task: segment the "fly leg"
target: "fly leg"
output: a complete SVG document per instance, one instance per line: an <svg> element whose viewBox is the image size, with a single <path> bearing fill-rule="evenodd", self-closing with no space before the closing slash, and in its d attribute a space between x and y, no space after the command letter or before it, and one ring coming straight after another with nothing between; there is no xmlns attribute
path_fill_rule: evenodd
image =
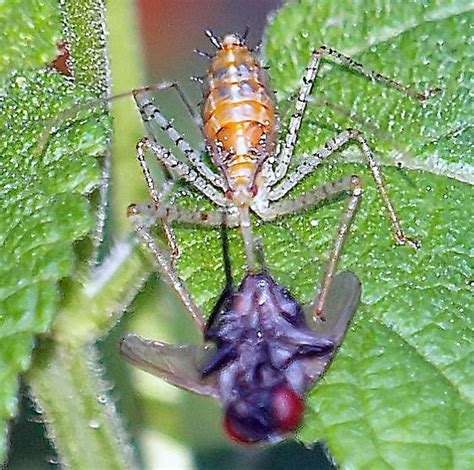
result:
<svg viewBox="0 0 474 470"><path fill-rule="evenodd" d="M378 190L390 218L392 225L396 242L401 245L407 244L416 249L420 246L419 242L410 238L405 235L399 219L389 196L379 167L365 138L360 131L353 129L347 129L326 143L323 148L313 153L312 157L307 159L293 172L271 189L268 198L272 201L280 199L287 193L326 159L351 141L355 141L361 148L367 160Z"/></svg>
<svg viewBox="0 0 474 470"><path fill-rule="evenodd" d="M228 226L227 213L225 210L221 212L221 225L220 223L222 246L223 264L225 276L225 286L216 303L207 321L205 332L205 338L207 338L208 331L212 328L216 320L225 309L229 307L229 302L234 292L234 283L230 255L228 235Z"/></svg>
<svg viewBox="0 0 474 470"><path fill-rule="evenodd" d="M311 59L305 71L302 82L295 104L295 110L291 117L285 141L283 147L276 158L277 164L270 184L274 184L283 178L286 173L295 148L308 100L308 98L311 93L319 71L321 61L325 56L359 73L374 82L378 82L395 89L409 97L422 102L439 91L438 88L429 89L421 93L407 86L384 75L374 71L353 60L352 58L326 46L322 45L313 52Z"/></svg>

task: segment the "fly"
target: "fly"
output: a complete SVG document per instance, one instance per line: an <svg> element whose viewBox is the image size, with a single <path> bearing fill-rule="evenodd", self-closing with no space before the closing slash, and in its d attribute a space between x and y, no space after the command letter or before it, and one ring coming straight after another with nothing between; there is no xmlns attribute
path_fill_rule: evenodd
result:
<svg viewBox="0 0 474 470"><path fill-rule="evenodd" d="M343 340L350 321L359 303L361 288L358 278L349 272L337 274L330 286L325 302L326 321L321 321L314 313L315 303L304 309L288 290L273 279L264 262L261 248L257 248L262 268L258 271L248 271L238 288L234 288L228 251L226 228L223 227L222 236L226 284L203 330L204 346L186 345L173 345L145 339L135 334L128 334L121 342L121 353L132 364L178 387L203 395L208 395L219 400L224 410L223 426L228 436L240 444L277 443L297 429L301 423L305 408L304 398L306 393L323 374ZM197 313L193 309L191 317Z"/></svg>

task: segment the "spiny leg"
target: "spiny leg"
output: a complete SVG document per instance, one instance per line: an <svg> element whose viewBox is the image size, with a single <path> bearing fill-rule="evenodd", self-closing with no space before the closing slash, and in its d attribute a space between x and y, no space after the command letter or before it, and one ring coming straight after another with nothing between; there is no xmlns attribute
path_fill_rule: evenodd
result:
<svg viewBox="0 0 474 470"><path fill-rule="evenodd" d="M144 151L147 150L151 151L161 163L165 165L168 170L174 175L182 178L206 196L217 205L223 207L226 205L226 199L223 193L218 190L206 179L185 163L179 160L169 151L145 137L137 143L137 158L145 161Z"/></svg>
<svg viewBox="0 0 474 470"><path fill-rule="evenodd" d="M339 52L324 45L323 45L313 52L310 62L306 69L295 105L295 111L292 115L288 128L288 131L284 145L280 153L277 157L277 166L275 170L275 179L272 183L279 181L286 173L290 161L294 151L308 99L316 79L323 56L327 56L342 64L350 69L354 70L375 82L380 82L403 93L409 97L420 101L424 101L431 96L439 91L439 88L429 89L422 93L413 90L407 86L388 77L372 70L355 61L351 58Z"/></svg>
<svg viewBox="0 0 474 470"><path fill-rule="evenodd" d="M193 167L205 178L215 186L225 190L226 187L222 177L214 172L204 163L202 154L193 149L190 145L167 118L161 113L146 90L151 87L144 89L134 90L134 97L144 123L152 140L158 144L157 136L160 130L166 133L180 151L186 156ZM175 84L169 84L170 87Z"/></svg>
<svg viewBox="0 0 474 470"><path fill-rule="evenodd" d="M158 190L145 158L144 152L137 147L136 157L142 169L146 183L148 187L149 193L154 203L155 208L159 208L161 205L163 200L172 187L173 182L171 179L167 181L162 191ZM161 218L161 223L171 250L173 259L177 259L179 256L179 250L174 233L169 223L165 218ZM137 206L132 204L128 209L128 216L137 215L136 210Z"/></svg>
<svg viewBox="0 0 474 470"><path fill-rule="evenodd" d="M342 147L351 140L355 140L360 146L367 160L378 190L381 196L390 218L397 243L402 245L407 244L417 249L421 246L419 242L410 238L405 236L402 226L391 201L384 183L380 169L375 160L367 141L359 131L355 129L346 129L324 145L325 147L315 152L310 159L306 159L295 171L288 176L270 191L269 199L274 201L280 199L324 160Z"/></svg>
<svg viewBox="0 0 474 470"><path fill-rule="evenodd" d="M149 231L146 224L140 224L140 214L135 214L134 218L134 227L143 244L151 251L161 271L167 278L178 295L190 315L192 319L201 331L204 331L206 323L204 316L192 299L189 292L173 266L166 258L166 254L158 247L152 235Z"/></svg>
<svg viewBox="0 0 474 470"><path fill-rule="evenodd" d="M323 98L313 96L309 96L307 102L310 104L314 104L320 107L326 108L331 110L347 120L353 120L359 130L367 129L370 134L373 135L379 139L388 143L401 155L407 157L406 149L388 132L379 128L368 119L364 119L361 115L359 115L352 110L347 109L343 106L331 102Z"/></svg>
<svg viewBox="0 0 474 470"><path fill-rule="evenodd" d="M333 197L341 193L346 192L352 187L352 175L312 189L298 197L293 199L287 198L272 203L263 211L261 211L257 214L265 221L271 221L284 216L301 212L305 210L313 208L320 203Z"/></svg>
<svg viewBox="0 0 474 470"><path fill-rule="evenodd" d="M313 54L313 61L316 67L316 75L321 58L326 55L349 68L354 70L375 82L380 82L390 87L395 89L409 97L417 100L423 102L431 96L440 91L439 88L431 88L420 92L411 88L410 87L390 78L390 77L368 68L354 60L350 57L325 45L321 45Z"/></svg>
<svg viewBox="0 0 474 470"><path fill-rule="evenodd" d="M222 223L222 211L214 210L195 210L178 207L175 205L163 205L157 210L153 210L155 220L160 218L164 218L169 222L174 222L181 224L204 227L210 228L219 227ZM236 207L227 207L226 227L233 228L239 227L240 223L240 216Z"/></svg>
<svg viewBox="0 0 474 470"><path fill-rule="evenodd" d="M221 226L222 222L222 211L216 210L194 210L179 207L173 204L167 205L162 203L158 208L153 204L145 203L147 204L132 204L129 208L129 215L133 215L140 214L143 220L145 220L147 226L151 226L156 225L159 221L164 219L169 223L175 222L182 225L189 225L197 227L214 228ZM226 227L231 228L236 228L240 226L240 216L236 207L227 207Z"/></svg>

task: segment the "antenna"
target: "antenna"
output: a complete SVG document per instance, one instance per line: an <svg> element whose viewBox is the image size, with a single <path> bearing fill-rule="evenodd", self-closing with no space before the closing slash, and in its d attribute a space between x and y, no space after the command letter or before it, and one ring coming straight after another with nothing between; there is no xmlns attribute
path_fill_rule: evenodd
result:
<svg viewBox="0 0 474 470"><path fill-rule="evenodd" d="M204 51L196 49L195 48L194 52L201 57L205 58L209 60L212 60L213 56L208 53Z"/></svg>

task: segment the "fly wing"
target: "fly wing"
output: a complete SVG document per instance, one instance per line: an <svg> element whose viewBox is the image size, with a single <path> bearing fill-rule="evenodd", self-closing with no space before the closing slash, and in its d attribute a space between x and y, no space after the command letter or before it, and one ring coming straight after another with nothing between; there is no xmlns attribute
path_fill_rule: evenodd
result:
<svg viewBox="0 0 474 470"><path fill-rule="evenodd" d="M139 368L176 386L202 395L219 396L216 380L214 376L203 378L198 368L199 363L205 352L202 347L191 345L172 345L162 342L145 339L135 334L128 334L123 339L120 346L120 351L126 360Z"/></svg>
<svg viewBox="0 0 474 470"><path fill-rule="evenodd" d="M361 284L357 276L350 272L344 272L336 275L328 296L325 310L326 314L326 321L315 321L311 318L308 319L311 323L312 328L323 338L334 342L334 349L323 356L316 357L305 360L300 366L304 368L304 374L305 380L302 386L306 390L316 381L321 377L333 358L339 346L341 345L350 322L360 302L361 288Z"/></svg>
<svg viewBox="0 0 474 470"><path fill-rule="evenodd" d="M336 275L328 295L325 309L326 321L316 321L314 328L317 332L326 338L332 340L336 345L336 349L342 342L350 322L360 302L361 290L361 283L357 276L351 272L343 272Z"/></svg>

